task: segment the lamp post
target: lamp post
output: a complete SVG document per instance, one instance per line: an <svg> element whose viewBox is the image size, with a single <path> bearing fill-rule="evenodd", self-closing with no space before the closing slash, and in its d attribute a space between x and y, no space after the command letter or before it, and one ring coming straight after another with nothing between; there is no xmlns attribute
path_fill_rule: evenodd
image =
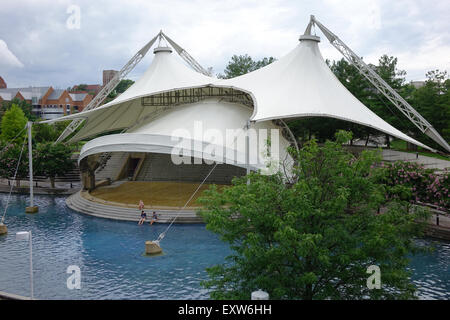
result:
<svg viewBox="0 0 450 320"><path fill-rule="evenodd" d="M32 123L30 120L27 125L28 139L29 164L29 177L30 197L30 206L26 207L26 213L37 213L38 211L38 207L34 205L33 183L33 174L32 153Z"/></svg>
<svg viewBox="0 0 450 320"><path fill-rule="evenodd" d="M29 240L30 256L30 285L31 299L34 299L34 295L33 278L33 272L32 253L32 236L31 231L23 231L21 232L17 232L16 235L16 240Z"/></svg>
<svg viewBox="0 0 450 320"><path fill-rule="evenodd" d="M269 294L266 292L259 289L260 290L255 291L251 293L251 300L269 300Z"/></svg>

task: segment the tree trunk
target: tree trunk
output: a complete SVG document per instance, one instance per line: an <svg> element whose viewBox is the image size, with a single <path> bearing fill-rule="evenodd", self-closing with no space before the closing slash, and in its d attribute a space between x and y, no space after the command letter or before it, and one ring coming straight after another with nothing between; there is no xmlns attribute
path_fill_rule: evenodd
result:
<svg viewBox="0 0 450 320"><path fill-rule="evenodd" d="M55 177L50 177L51 188L55 188Z"/></svg>
<svg viewBox="0 0 450 320"><path fill-rule="evenodd" d="M305 291L303 295L302 300L312 300L313 298L313 291L312 284L307 284L305 290Z"/></svg>

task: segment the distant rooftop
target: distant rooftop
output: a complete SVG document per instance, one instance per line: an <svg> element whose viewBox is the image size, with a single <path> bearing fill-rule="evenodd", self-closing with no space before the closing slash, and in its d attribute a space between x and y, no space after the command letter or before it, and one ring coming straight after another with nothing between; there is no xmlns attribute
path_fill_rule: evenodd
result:
<svg viewBox="0 0 450 320"><path fill-rule="evenodd" d="M48 86L46 87L34 87L14 88L6 88L0 89L0 93L7 93L11 94L12 98L19 92L24 98L28 100L32 99L32 97L36 97L37 99L41 99L44 94L48 91L50 87Z"/></svg>
<svg viewBox="0 0 450 320"><path fill-rule="evenodd" d="M83 101L84 99L87 95L87 93L69 93L69 94L73 101Z"/></svg>
<svg viewBox="0 0 450 320"><path fill-rule="evenodd" d="M416 81L412 81L409 83L417 89L424 86L426 82L425 81L417 80Z"/></svg>
<svg viewBox="0 0 450 320"><path fill-rule="evenodd" d="M7 92L1 92L0 90L0 96L3 100L10 101L12 96L11 93Z"/></svg>
<svg viewBox="0 0 450 320"><path fill-rule="evenodd" d="M54 89L52 93L49 95L47 99L51 100L55 100L59 99L64 92L66 90L62 89Z"/></svg>

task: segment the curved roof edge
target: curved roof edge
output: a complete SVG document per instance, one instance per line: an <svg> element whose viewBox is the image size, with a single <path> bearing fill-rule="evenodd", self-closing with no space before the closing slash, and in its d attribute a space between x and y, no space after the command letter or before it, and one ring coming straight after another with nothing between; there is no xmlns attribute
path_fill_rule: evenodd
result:
<svg viewBox="0 0 450 320"><path fill-rule="evenodd" d="M192 139L182 138L176 138L164 135L127 133L122 134L114 134L97 138L90 141L83 146L78 159L78 164L83 159L94 154L109 152L135 152L156 153L173 154L173 150L178 147L182 155L190 157L204 159L207 161L217 161L221 163L232 165L244 168L248 166L244 163L239 163L236 159L245 159L245 154L235 149L228 148L220 145L212 145L215 147L223 150L223 161L219 161L216 156L204 151L212 149L210 143L205 142ZM255 170L264 169L265 164L251 164L250 169ZM183 140L183 144L189 145L190 148L179 147L179 140ZM228 155L237 153L235 159L229 157ZM197 148L201 145L201 149ZM191 147L194 146L194 151Z"/></svg>
<svg viewBox="0 0 450 320"><path fill-rule="evenodd" d="M303 114L298 114L287 117L283 117L282 119L296 119L310 117L327 117L354 123L367 127L369 127L379 131L398 138L412 143L418 146L422 147L436 153L436 150L406 135L399 131L403 135L393 134L392 132L378 128L367 123L361 122L351 119L330 114L326 114L310 113L306 114L302 113ZM250 120L253 122L260 122L279 119L281 118L271 117L267 118L255 120Z"/></svg>
<svg viewBox="0 0 450 320"><path fill-rule="evenodd" d="M114 100L107 104L98 107L94 109L84 111L70 115L63 116L58 118L42 121L39 123L51 123L79 119L86 119L92 114L112 107L121 105L134 100L155 96L162 94L174 92L184 90L196 89L209 88L220 88L237 90L249 95L252 100L254 108L253 114L251 115L250 119L256 114L256 110L257 106L256 98L253 93L243 88L231 85L225 85L213 83L210 83L205 85L190 86L184 87L176 87L172 89L164 90L141 95L126 99L116 104L109 104L114 101Z"/></svg>

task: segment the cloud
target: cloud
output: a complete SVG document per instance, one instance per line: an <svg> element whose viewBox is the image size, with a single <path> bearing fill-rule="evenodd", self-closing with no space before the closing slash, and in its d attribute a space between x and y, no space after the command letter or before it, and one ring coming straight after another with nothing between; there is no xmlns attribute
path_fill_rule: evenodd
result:
<svg viewBox="0 0 450 320"><path fill-rule="evenodd" d="M1 39L0 40L0 67L16 67L23 68L24 66L22 62L10 51L5 41Z"/></svg>
<svg viewBox="0 0 450 320"><path fill-rule="evenodd" d="M7 76L9 86L48 85L63 88L79 83L102 83L102 69L119 69L146 43L161 29L196 59L204 68L213 67L215 73L222 73L232 54L248 54L257 59L269 56L280 58L295 47L312 14L367 62L375 63L382 54L397 56L401 68L406 70L408 79L422 78L426 71L436 68L449 69L448 55L450 39L449 0L435 0L432 5L423 0L311 0L232 0L228 1L204 0L125 0L121 1L101 0L39 0L16 0L0 5L0 30L6 30L0 36L20 59L19 64L26 67L1 69L2 76ZM81 22L79 30L67 28L68 9L74 2L79 7ZM320 47L325 59L341 59L340 55L317 29L322 39ZM153 56L151 51L128 77L135 79L144 72L150 63Z"/></svg>

